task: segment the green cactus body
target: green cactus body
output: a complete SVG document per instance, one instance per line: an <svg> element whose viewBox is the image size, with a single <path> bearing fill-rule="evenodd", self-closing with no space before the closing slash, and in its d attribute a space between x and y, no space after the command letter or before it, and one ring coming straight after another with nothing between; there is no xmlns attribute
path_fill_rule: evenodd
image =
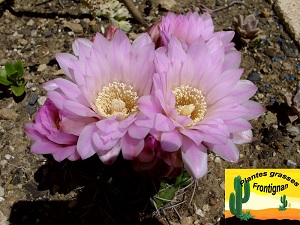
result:
<svg viewBox="0 0 300 225"><path fill-rule="evenodd" d="M238 218L243 215L242 208L242 204L247 202L249 200L250 196L250 186L249 182L248 182L243 185L244 187L244 197L242 197L242 185L240 184L241 180L241 178L242 177L238 176L234 178L234 187L236 194L232 193L230 194L229 203L230 212Z"/></svg>
<svg viewBox="0 0 300 225"><path fill-rule="evenodd" d="M284 195L280 197L280 202L281 200L282 205L280 205L278 209L281 211L287 210L286 209L286 208L288 204L287 200L286 199L286 195Z"/></svg>

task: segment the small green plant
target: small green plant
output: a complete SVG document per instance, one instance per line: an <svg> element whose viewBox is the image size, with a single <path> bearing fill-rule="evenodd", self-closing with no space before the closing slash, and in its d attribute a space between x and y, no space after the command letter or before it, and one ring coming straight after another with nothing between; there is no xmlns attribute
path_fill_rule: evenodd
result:
<svg viewBox="0 0 300 225"><path fill-rule="evenodd" d="M25 86L26 82L24 78L23 77L24 72L23 67L21 60L18 60L16 63L12 64L8 62L6 62L4 70L0 70L0 84L2 84L1 90L0 94L6 91L7 90L11 93L17 97L22 96L25 92Z"/></svg>
<svg viewBox="0 0 300 225"><path fill-rule="evenodd" d="M191 177L188 173L187 171L183 171L178 177L167 182L168 181L161 181L160 186L158 193L154 196L153 201L154 199L153 203L157 209L159 209L163 206L169 203L174 197L177 191L182 188L187 186L192 182L192 178Z"/></svg>
<svg viewBox="0 0 300 225"><path fill-rule="evenodd" d="M250 183L248 182L243 184L244 188L244 197L242 197L242 191L241 178L242 177L238 176L234 178L234 187L236 194L232 193L230 194L229 203L230 212L238 218L240 218L242 221L242 218L246 218L245 215L245 214L242 210L242 204L247 202L249 200L250 196ZM249 215L251 215L250 213L249 211ZM247 212L246 213L248 216Z"/></svg>
<svg viewBox="0 0 300 225"><path fill-rule="evenodd" d="M250 219L253 219L254 218L253 215L252 216L250 211L245 211L247 212L242 212L242 213L239 218L240 218L241 222L242 220L247 221Z"/></svg>
<svg viewBox="0 0 300 225"><path fill-rule="evenodd" d="M286 195L284 195L280 197L280 200L282 204L281 206L280 204L278 210L281 211L285 211L288 204L286 199Z"/></svg>

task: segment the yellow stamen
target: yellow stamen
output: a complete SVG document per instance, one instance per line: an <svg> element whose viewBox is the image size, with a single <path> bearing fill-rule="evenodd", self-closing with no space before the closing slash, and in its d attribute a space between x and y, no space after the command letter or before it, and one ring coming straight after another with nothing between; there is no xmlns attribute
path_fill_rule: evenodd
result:
<svg viewBox="0 0 300 225"><path fill-rule="evenodd" d="M130 85L118 82L112 82L102 88L102 89L98 94L95 104L99 114L103 116L108 117L115 115L123 115L125 119L129 114L138 110L136 103L138 99L137 92L133 91L133 87Z"/></svg>
<svg viewBox="0 0 300 225"><path fill-rule="evenodd" d="M207 105L205 101L205 98L200 90L193 88L188 85L182 85L178 87L172 90L172 91L175 96L176 103L175 108L179 114L179 115L186 116L192 119L193 121L189 126L193 125L202 120L204 117L207 110Z"/></svg>

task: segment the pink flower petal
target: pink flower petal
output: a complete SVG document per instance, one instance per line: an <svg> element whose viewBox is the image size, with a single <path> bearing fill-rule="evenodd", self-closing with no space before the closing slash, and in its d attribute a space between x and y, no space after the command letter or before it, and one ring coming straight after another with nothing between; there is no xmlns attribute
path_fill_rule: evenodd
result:
<svg viewBox="0 0 300 225"><path fill-rule="evenodd" d="M119 155L121 150L121 146L119 142L118 144L114 145L114 147L110 149L105 153L107 154L99 155L100 160L105 164L111 165L117 158Z"/></svg>
<svg viewBox="0 0 300 225"><path fill-rule="evenodd" d="M252 142L253 134L251 129L247 130L235 133L232 134L232 139L233 143L237 144L241 144L248 143Z"/></svg>
<svg viewBox="0 0 300 225"><path fill-rule="evenodd" d="M63 161L64 159L68 158L75 153L76 149L76 145L71 145L73 146L69 146L65 147L53 154L54 159L59 162Z"/></svg>
<svg viewBox="0 0 300 225"><path fill-rule="evenodd" d="M175 128L174 130L167 132L163 132L161 136L160 143L161 141L161 147L164 151L171 152L177 151L181 146L182 144L183 138L180 132L178 132Z"/></svg>
<svg viewBox="0 0 300 225"><path fill-rule="evenodd" d="M173 124L170 120L170 119L163 115L164 114L159 113L157 115L156 113L154 124L154 128L158 131L170 131L174 129L175 128Z"/></svg>
<svg viewBox="0 0 300 225"><path fill-rule="evenodd" d="M184 138L182 148L182 157L184 164L185 168L191 176L195 178L195 179L199 179L205 175L207 171L207 151L206 147L201 144L197 145L192 141L187 138Z"/></svg>
<svg viewBox="0 0 300 225"><path fill-rule="evenodd" d="M78 139L77 148L78 152L82 159L86 159L90 157L95 154L98 150L96 146L93 144L92 137L95 132L96 132L97 128L96 123L91 123L84 128L80 134L80 135Z"/></svg>
<svg viewBox="0 0 300 225"><path fill-rule="evenodd" d="M144 140L142 139L137 139L131 138L127 133L121 140L122 152L123 158L127 160L132 160L136 158L140 153L144 147Z"/></svg>
<svg viewBox="0 0 300 225"><path fill-rule="evenodd" d="M227 143L225 144L219 144L221 145L214 144L210 144L206 143L206 144L211 150L224 159L228 161L235 162L235 163L238 161L239 157L239 152L236 146L232 141L228 139Z"/></svg>
<svg viewBox="0 0 300 225"><path fill-rule="evenodd" d="M128 129L128 135L133 138L138 139L144 139L149 132L151 130L148 128L138 126L134 123L130 125Z"/></svg>

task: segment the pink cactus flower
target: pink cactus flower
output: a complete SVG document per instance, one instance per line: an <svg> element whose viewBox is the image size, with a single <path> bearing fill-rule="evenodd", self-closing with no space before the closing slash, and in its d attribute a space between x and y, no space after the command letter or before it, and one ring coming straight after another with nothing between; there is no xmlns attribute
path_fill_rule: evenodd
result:
<svg viewBox="0 0 300 225"><path fill-rule="evenodd" d="M180 152L179 151L175 152L171 152L163 151L159 143L152 135L148 135L145 139L145 145L143 149L140 153L132 162L133 168L139 173L148 175L156 177L165 178L177 177L181 172L183 168L183 165Z"/></svg>
<svg viewBox="0 0 300 225"><path fill-rule="evenodd" d="M171 153L180 151L185 169L196 179L201 178L207 171L207 149L211 150L226 160L233 162L238 162L239 152L236 144L246 143L252 140L251 124L247 121L261 115L264 111L259 103L249 100L257 91L257 87L251 82L247 80L240 80L243 70L239 68L241 57L239 51L231 51L229 55L225 53L229 42L223 42L222 36L214 35L207 31L205 35L200 36L191 43L187 45L174 36L169 39L166 47L157 48L155 61L157 73L153 76L153 89L150 95L141 97L138 101L138 107L147 118L144 123L142 120L139 124L151 129L150 134L158 140L162 150ZM213 39L205 40L212 35Z"/></svg>
<svg viewBox="0 0 300 225"><path fill-rule="evenodd" d="M60 111L48 98L44 105L39 110L35 118L35 122L29 122L25 124L25 131L30 138L35 142L31 147L31 152L41 154L52 154L55 160L61 161L67 158L72 161L80 159L76 146L79 134L85 125L95 120L92 118L75 118L71 115L67 113Z"/></svg>
<svg viewBox="0 0 300 225"><path fill-rule="evenodd" d="M96 153L103 162L110 165L118 156L121 150L125 159L132 159L136 157L144 147L144 139L149 132L148 128L139 127L136 123L137 118L144 116L140 114L137 104L137 101L141 96L149 94L152 84L152 76L154 72L154 44L148 34L142 34L131 44L125 33L120 30L116 30L109 41L98 33L92 42L86 39L77 39L73 45L73 49L75 56L70 54L64 53L58 54L56 58L60 66L70 80L59 78L55 79L44 84L43 87L48 91L47 97L52 100L56 107L78 118L93 118L97 120L85 126L80 133L77 144L77 149L78 153L82 159L88 158Z"/></svg>
<svg viewBox="0 0 300 225"><path fill-rule="evenodd" d="M200 16L197 12L190 12L186 15L176 15L173 13L169 13L159 21L148 29L148 33L156 44L156 47L167 46L172 36L174 36L179 40L180 40L185 48L189 46L201 36L206 42L215 37L219 37L225 47L225 51L227 52L233 49L234 45L231 41L234 35L234 31L224 31L214 32L214 27L212 19L210 13L205 13Z"/></svg>

